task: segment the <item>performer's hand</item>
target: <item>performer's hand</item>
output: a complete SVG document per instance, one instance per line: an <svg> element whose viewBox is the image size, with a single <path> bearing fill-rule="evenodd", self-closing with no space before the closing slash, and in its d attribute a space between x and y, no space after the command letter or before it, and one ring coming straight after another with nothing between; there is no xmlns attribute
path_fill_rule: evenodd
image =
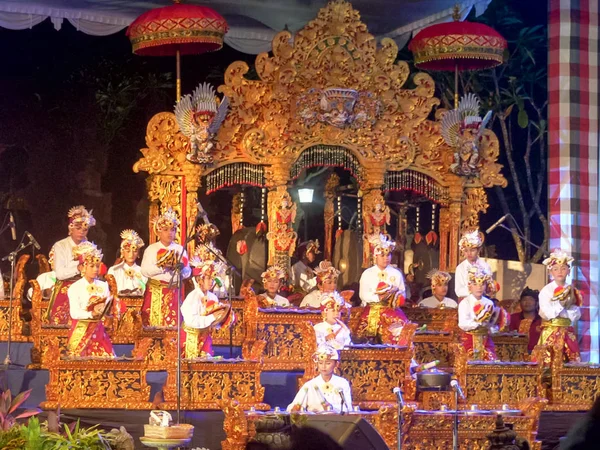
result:
<svg viewBox="0 0 600 450"><path fill-rule="evenodd" d="M92 318L96 319L100 317L101 316L104 309L104 305L102 304L97 304L93 309L92 314Z"/></svg>

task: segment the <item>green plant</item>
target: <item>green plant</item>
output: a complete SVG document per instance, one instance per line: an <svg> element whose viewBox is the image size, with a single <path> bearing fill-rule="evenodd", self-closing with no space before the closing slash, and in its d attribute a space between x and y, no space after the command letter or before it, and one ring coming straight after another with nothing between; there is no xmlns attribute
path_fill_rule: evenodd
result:
<svg viewBox="0 0 600 450"><path fill-rule="evenodd" d="M17 415L13 415L16 411L27 399L31 395L32 390L22 392L13 399L11 391L7 389L7 390L1 393L0 400L0 430L8 430L17 424L17 419L20 419L30 417L40 413L41 411L39 408L29 409Z"/></svg>
<svg viewBox="0 0 600 450"><path fill-rule="evenodd" d="M48 437L54 444L48 448L54 450L111 450L111 446L102 435L100 430L97 425L87 428L80 427L80 420L70 426L64 425L64 430L62 434L49 432Z"/></svg>

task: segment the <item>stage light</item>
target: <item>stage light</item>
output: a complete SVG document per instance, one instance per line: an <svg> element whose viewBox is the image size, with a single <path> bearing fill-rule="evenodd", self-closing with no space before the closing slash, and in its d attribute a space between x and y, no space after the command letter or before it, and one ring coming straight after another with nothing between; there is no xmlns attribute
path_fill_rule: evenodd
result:
<svg viewBox="0 0 600 450"><path fill-rule="evenodd" d="M301 188L299 188L298 191L299 199L300 203L312 203L313 197L314 189L305 187Z"/></svg>

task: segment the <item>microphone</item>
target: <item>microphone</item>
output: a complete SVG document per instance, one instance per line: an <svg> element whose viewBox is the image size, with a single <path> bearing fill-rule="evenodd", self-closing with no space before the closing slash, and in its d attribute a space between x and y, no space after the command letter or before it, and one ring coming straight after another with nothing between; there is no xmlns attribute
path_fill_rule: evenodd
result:
<svg viewBox="0 0 600 450"><path fill-rule="evenodd" d="M336 390L339 395L340 395L341 399L341 407L340 412L343 416L344 412L343 410L344 408L344 404L346 407L346 409L349 413L350 411L348 406L346 403L342 388L337 388Z"/></svg>
<svg viewBox="0 0 600 450"><path fill-rule="evenodd" d="M398 403L399 403L402 408L404 407L404 400L402 394L402 390L399 388L401 387L394 387L393 389L393 393L396 395Z"/></svg>
<svg viewBox="0 0 600 450"><path fill-rule="evenodd" d="M41 248L40 244L37 241L33 236L32 234L27 231L26 230L25 234L37 250L40 250Z"/></svg>
<svg viewBox="0 0 600 450"><path fill-rule="evenodd" d="M485 231L486 233L487 234L488 234L496 228L506 220L511 215L510 213L504 215Z"/></svg>
<svg viewBox="0 0 600 450"><path fill-rule="evenodd" d="M16 241L17 238L16 233L16 226L12 212L10 212L9 215L9 226L11 229L11 236L13 241Z"/></svg>
<svg viewBox="0 0 600 450"><path fill-rule="evenodd" d="M202 206L200 201L198 201L197 204L197 219L201 218L204 220L205 224L209 224L211 222L208 220L208 216L206 212Z"/></svg>
<svg viewBox="0 0 600 450"><path fill-rule="evenodd" d="M466 400L466 398L463 391L462 390L458 381L456 380L452 380L450 383L450 385L458 394L461 398L462 400Z"/></svg>

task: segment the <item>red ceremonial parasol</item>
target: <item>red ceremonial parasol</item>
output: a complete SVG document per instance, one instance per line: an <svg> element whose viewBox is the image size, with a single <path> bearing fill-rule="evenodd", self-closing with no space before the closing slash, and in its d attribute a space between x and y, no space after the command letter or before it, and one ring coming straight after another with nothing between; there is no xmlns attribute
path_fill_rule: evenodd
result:
<svg viewBox="0 0 600 450"><path fill-rule="evenodd" d="M458 107L458 70L480 70L494 67L503 63L503 54L507 46L506 40L497 32L487 25L465 21L459 21L458 9L455 9L453 22L432 25L420 31L409 44L409 50L414 54L415 64L418 68L434 71L455 71L455 107Z"/></svg>
<svg viewBox="0 0 600 450"><path fill-rule="evenodd" d="M138 17L129 27L126 33L132 43L133 53L144 56L176 56L177 66L177 102L181 97L180 55L200 54L221 49L223 45L223 38L228 29L228 25L222 16L209 7L185 4L181 4L178 0L174 0L174 4L164 7L151 10Z"/></svg>

